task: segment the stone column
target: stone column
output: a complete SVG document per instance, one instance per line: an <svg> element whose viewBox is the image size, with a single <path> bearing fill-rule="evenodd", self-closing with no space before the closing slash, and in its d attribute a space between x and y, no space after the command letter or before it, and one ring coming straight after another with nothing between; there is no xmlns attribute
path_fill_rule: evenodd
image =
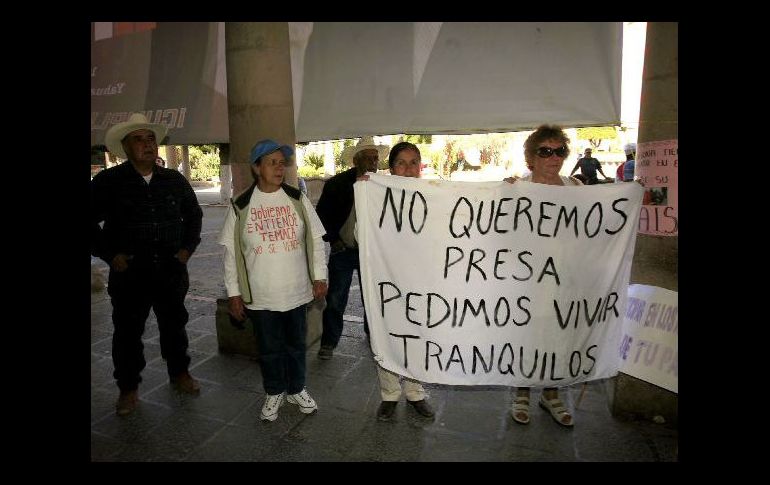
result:
<svg viewBox="0 0 770 485"><path fill-rule="evenodd" d="M233 184L233 192L237 194L247 188L253 181L249 160L250 150L257 140L268 138L293 147L296 143L288 24L284 22L225 22L225 39L230 149L230 166ZM311 345L320 338L323 302L316 302L308 305L308 321L307 346ZM226 351L227 334L233 329L225 312L217 311L217 332L221 350ZM296 163L286 171L285 181L296 186Z"/></svg>
<svg viewBox="0 0 770 485"><path fill-rule="evenodd" d="M178 152L176 146L170 145L166 147L166 152L167 156L166 161L167 168L175 170L178 170L179 166L179 159Z"/></svg>
<svg viewBox="0 0 770 485"><path fill-rule="evenodd" d="M258 140L268 138L293 147L295 143L294 119L288 24L284 22L225 22L226 58L231 166L234 193L239 193L250 185L253 180L250 173L249 154L252 147ZM296 186L296 165L286 170L286 181Z"/></svg>
<svg viewBox="0 0 770 485"><path fill-rule="evenodd" d="M638 143L678 139L678 23L660 22L650 22L647 26L646 45L642 86ZM621 373L611 382L610 405L613 415L649 418L659 415L671 424L676 424L678 415L678 398L677 394L633 377ZM678 237L638 234L636 242L634 258L629 283L650 285L678 291Z"/></svg>
<svg viewBox="0 0 770 485"><path fill-rule="evenodd" d="M181 155L180 170L184 176L189 183L191 180L191 174L189 156L189 150L187 145L181 145Z"/></svg>
<svg viewBox="0 0 770 485"><path fill-rule="evenodd" d="M230 155L229 144L223 143L219 145L220 171L220 198L222 203L229 204L229 199L233 196L232 187L232 174L230 168Z"/></svg>
<svg viewBox="0 0 770 485"><path fill-rule="evenodd" d="M330 177L335 175L334 145L333 141L326 141L324 144L324 177Z"/></svg>

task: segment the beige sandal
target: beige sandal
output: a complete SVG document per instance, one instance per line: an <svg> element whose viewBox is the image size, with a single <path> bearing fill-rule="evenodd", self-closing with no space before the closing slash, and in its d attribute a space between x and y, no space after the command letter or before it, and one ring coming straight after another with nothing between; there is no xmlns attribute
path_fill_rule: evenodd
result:
<svg viewBox="0 0 770 485"><path fill-rule="evenodd" d="M529 396L515 396L513 402L511 410L511 414L514 421L520 424L527 424L530 422L529 411ZM516 415L522 415L525 417L522 418Z"/></svg>
<svg viewBox="0 0 770 485"><path fill-rule="evenodd" d="M574 425L574 421L561 400L557 397L549 400L544 397L544 395L541 395L539 402L540 407L549 412L555 421L559 424L566 427L571 427ZM563 421L566 417L570 417L569 424Z"/></svg>

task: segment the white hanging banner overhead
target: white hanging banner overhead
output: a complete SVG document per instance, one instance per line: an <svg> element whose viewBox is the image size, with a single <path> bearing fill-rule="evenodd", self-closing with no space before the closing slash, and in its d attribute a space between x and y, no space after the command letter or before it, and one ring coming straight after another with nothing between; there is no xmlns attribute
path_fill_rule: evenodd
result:
<svg viewBox="0 0 770 485"><path fill-rule="evenodd" d="M452 134L530 130L543 122L573 127L620 124L623 22L481 23L420 22L346 23L301 22L289 23L296 135L299 142L396 133Z"/></svg>
<svg viewBox="0 0 770 485"><path fill-rule="evenodd" d="M387 22L362 23L289 22L290 50L295 123L297 141L311 141L399 133L426 134L457 134L527 130L545 122L571 127L619 124L620 120L623 28L621 22L515 23ZM128 118L132 112L143 112L153 121L169 126L169 144L190 144L228 142L224 23L154 22L94 22L91 49L91 144L102 144L105 129Z"/></svg>
<svg viewBox="0 0 770 485"><path fill-rule="evenodd" d="M420 381L456 385L559 386L616 375L620 362L618 351L643 189L639 184L604 184L585 187L552 186L525 182L485 182L475 183L428 180L371 174L370 180L354 184L363 293L375 360L388 370Z"/></svg>

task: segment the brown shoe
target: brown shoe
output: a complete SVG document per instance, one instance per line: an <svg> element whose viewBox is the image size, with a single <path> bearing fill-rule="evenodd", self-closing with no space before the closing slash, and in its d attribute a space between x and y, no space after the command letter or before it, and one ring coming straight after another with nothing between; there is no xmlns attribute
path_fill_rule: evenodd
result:
<svg viewBox="0 0 770 485"><path fill-rule="evenodd" d="M116 412L118 416L126 416L132 413L136 409L138 402L138 394L137 390L131 390L133 391L121 392L119 398L116 404Z"/></svg>
<svg viewBox="0 0 770 485"><path fill-rule="evenodd" d="M171 383L174 388L179 392L192 395L198 395L200 392L200 385L188 372L184 372L178 376L171 379Z"/></svg>

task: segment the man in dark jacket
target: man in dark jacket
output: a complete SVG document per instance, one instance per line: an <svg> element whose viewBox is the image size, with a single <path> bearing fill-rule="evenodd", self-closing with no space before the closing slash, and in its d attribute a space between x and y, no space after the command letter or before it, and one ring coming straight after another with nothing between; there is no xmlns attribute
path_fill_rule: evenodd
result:
<svg viewBox="0 0 770 485"><path fill-rule="evenodd" d="M370 135L361 138L357 145L346 148L342 155L345 162L354 164L352 168L334 176L325 183L316 210L326 230L325 240L331 244L331 250L328 266L328 279L329 283L325 309L322 316L323 329L318 357L325 360L331 359L342 334L344 309L346 308L352 279L353 271L357 270L360 286L360 269L358 248L354 235L355 218L353 185L358 177L367 172L376 172L380 160L387 158L389 147L384 145L376 145ZM368 324L364 313L364 329L368 336Z"/></svg>
<svg viewBox="0 0 770 485"><path fill-rule="evenodd" d="M185 328L189 317L183 301L190 285L186 264L200 242L202 212L190 183L177 171L164 168L156 164L158 145L165 136L167 129L165 125L149 123L143 114L134 114L125 122L114 125L105 134L105 143L110 151L126 161L119 165L99 173L91 181L91 253L110 264L108 289L113 308L113 326L112 355L120 396L116 405L117 415L124 416L133 412L138 403L138 387L145 364L142 340L146 320L152 307L157 318L161 351L173 387L180 392L197 395L201 387L189 374L188 340Z"/></svg>

